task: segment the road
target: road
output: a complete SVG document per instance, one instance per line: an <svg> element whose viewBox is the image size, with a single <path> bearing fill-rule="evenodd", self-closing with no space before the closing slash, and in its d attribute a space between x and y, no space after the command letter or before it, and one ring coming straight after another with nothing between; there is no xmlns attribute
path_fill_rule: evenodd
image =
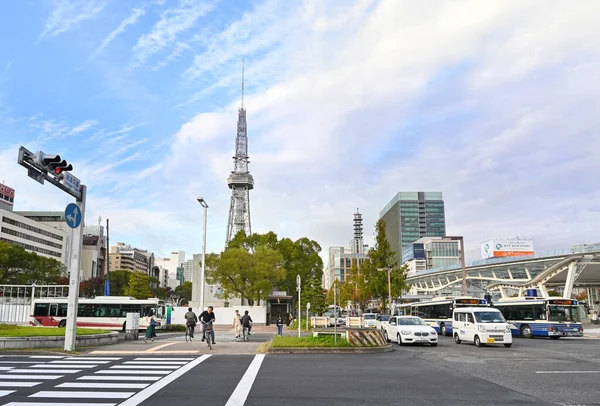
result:
<svg viewBox="0 0 600 406"><path fill-rule="evenodd" d="M442 338L438 347L400 347L394 344L394 352L379 354L341 355L276 355L219 353L217 344L212 354L164 355L158 350L151 354L115 356L87 354L83 356L42 356L0 355L0 405L21 406L95 405L154 406L171 404L181 406L202 404L207 406L266 405L371 405L390 404L425 405L553 405L600 404L600 398L596 389L600 373L599 340L569 339L554 341L542 339L516 339L512 348L496 347L477 348L468 344L455 345L451 338Z"/></svg>

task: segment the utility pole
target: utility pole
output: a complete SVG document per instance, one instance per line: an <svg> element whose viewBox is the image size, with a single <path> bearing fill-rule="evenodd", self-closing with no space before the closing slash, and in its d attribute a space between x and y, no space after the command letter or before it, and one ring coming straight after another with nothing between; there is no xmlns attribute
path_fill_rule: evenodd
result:
<svg viewBox="0 0 600 406"><path fill-rule="evenodd" d="M298 298L298 305L297 309L298 317L298 336L300 339L301 333L301 312L302 314L301 307L301 278L299 274L298 273L296 280L297 284Z"/></svg>

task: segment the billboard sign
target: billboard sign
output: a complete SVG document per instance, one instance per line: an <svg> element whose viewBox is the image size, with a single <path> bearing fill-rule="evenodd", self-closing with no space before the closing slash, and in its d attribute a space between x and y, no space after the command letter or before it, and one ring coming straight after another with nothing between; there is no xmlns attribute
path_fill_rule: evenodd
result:
<svg viewBox="0 0 600 406"><path fill-rule="evenodd" d="M500 238L483 242L481 246L481 253L483 259L498 257L512 257L532 255L534 254L533 244L532 240L513 238Z"/></svg>
<svg viewBox="0 0 600 406"><path fill-rule="evenodd" d="M422 243L414 243L413 246L413 254L415 259L425 259L425 251L424 244Z"/></svg>
<svg viewBox="0 0 600 406"><path fill-rule="evenodd" d="M10 206L14 206L14 202L15 190L1 183L0 184L0 201L5 204Z"/></svg>
<svg viewBox="0 0 600 406"><path fill-rule="evenodd" d="M413 259L425 260L425 249L423 243L412 243L414 244L407 245L403 248L402 255L402 259L404 263Z"/></svg>

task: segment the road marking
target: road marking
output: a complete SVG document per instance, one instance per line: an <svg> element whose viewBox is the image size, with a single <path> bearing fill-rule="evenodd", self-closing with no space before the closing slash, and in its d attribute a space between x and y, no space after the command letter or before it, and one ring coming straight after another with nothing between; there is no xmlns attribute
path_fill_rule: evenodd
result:
<svg viewBox="0 0 600 406"><path fill-rule="evenodd" d="M36 364L40 361L0 361L0 364Z"/></svg>
<svg viewBox="0 0 600 406"><path fill-rule="evenodd" d="M127 361L122 364L126 365L127 364L131 365L135 364L138 365L142 364L147 365L184 365L188 362L182 361Z"/></svg>
<svg viewBox="0 0 600 406"><path fill-rule="evenodd" d="M535 371L535 373L540 374L600 374L600 371L574 371L568 370L566 371Z"/></svg>
<svg viewBox="0 0 600 406"><path fill-rule="evenodd" d="M143 352L147 353L152 353L158 351L159 349L167 347L178 343L176 342L171 342L164 344L154 347L151 348L146 351Z"/></svg>
<svg viewBox="0 0 600 406"><path fill-rule="evenodd" d="M26 402L11 402L2 406L65 406L65 403L48 403ZM116 403L68 403L69 406L116 406Z"/></svg>
<svg viewBox="0 0 600 406"><path fill-rule="evenodd" d="M112 361L102 360L90 360L92 361L84 360L57 360L49 362L49 364L60 364L64 365L77 364L106 364L111 362Z"/></svg>
<svg viewBox="0 0 600 406"><path fill-rule="evenodd" d="M166 375L171 373L174 372L170 370L166 371L155 371L157 370L149 371L140 371L134 370L136 371L128 370L103 370L95 372L95 374L133 374L131 373L140 374L162 374Z"/></svg>
<svg viewBox="0 0 600 406"><path fill-rule="evenodd" d="M63 364L59 365L55 364L54 365L50 364L38 364L36 365L32 365L31 368L84 368L82 369L89 368L95 368L98 366L96 365L84 365L76 364L78 365L69 364L65 365Z"/></svg>
<svg viewBox="0 0 600 406"><path fill-rule="evenodd" d="M121 360L123 358L119 357L67 357L69 358L65 358L65 360L91 360L98 361L102 360L111 361Z"/></svg>
<svg viewBox="0 0 600 406"><path fill-rule="evenodd" d="M14 369L10 371L6 371L9 373L17 373L15 372L22 373L38 373L42 372L42 370L26 369ZM56 369L51 371L51 372L56 373L76 373L81 372L81 370L73 369L74 370L62 369Z"/></svg>
<svg viewBox="0 0 600 406"><path fill-rule="evenodd" d="M108 383L104 382L100 383L80 382L69 382L55 386L58 388L82 388L86 389L91 388L98 388L121 389L142 389L148 386L148 383Z"/></svg>
<svg viewBox="0 0 600 406"><path fill-rule="evenodd" d="M247 370L231 395L225 406L243 406L247 398L258 373L266 354L257 354L249 366Z"/></svg>
<svg viewBox="0 0 600 406"><path fill-rule="evenodd" d="M0 382L0 387L32 387L42 383L40 382Z"/></svg>
<svg viewBox="0 0 600 406"><path fill-rule="evenodd" d="M153 376L149 377L145 376L112 376L92 375L90 376L83 376L76 379L79 380L89 380L112 381L156 381L164 377L162 376Z"/></svg>
<svg viewBox="0 0 600 406"><path fill-rule="evenodd" d="M134 395L134 396L121 403L119 406L136 406L147 399L160 390L178 378L210 357L212 355L203 355L172 373L155 383Z"/></svg>
<svg viewBox="0 0 600 406"><path fill-rule="evenodd" d="M117 365L115 366L111 366L110 369L128 369L132 370L141 369L176 369L180 367L181 366L175 365Z"/></svg>
<svg viewBox="0 0 600 406"><path fill-rule="evenodd" d="M7 371L16 368L14 367L0 367L0 371L1 370Z"/></svg>
<svg viewBox="0 0 600 406"><path fill-rule="evenodd" d="M161 354L168 355L194 355L202 352L198 350L180 350L168 351L152 352L135 350L133 351L95 351L90 354L109 354L132 355L138 355L138 356L147 354L158 355L163 355Z"/></svg>
<svg viewBox="0 0 600 406"><path fill-rule="evenodd" d="M63 377L63 375L11 375L6 374L8 375L0 375L0 379L21 379L25 380L32 379L58 379ZM33 371L31 372L36 372L38 373L43 371L36 370L38 371ZM13 372L15 371L10 371Z"/></svg>
<svg viewBox="0 0 600 406"><path fill-rule="evenodd" d="M60 359L65 357L63 356L31 356L28 358L39 359Z"/></svg>
<svg viewBox="0 0 600 406"><path fill-rule="evenodd" d="M187 358L172 358L168 357L154 358L148 358L144 357L142 358L135 358L134 361L189 361L187 362L192 361L196 359L196 358L191 357Z"/></svg>
<svg viewBox="0 0 600 406"><path fill-rule="evenodd" d="M91 391L40 391L27 397L40 398L40 397L47 398L104 398L102 399L108 398L125 399L129 397L136 392L113 392Z"/></svg>
<svg viewBox="0 0 600 406"><path fill-rule="evenodd" d="M0 390L0 397L2 397L10 394L16 391L12 390Z"/></svg>

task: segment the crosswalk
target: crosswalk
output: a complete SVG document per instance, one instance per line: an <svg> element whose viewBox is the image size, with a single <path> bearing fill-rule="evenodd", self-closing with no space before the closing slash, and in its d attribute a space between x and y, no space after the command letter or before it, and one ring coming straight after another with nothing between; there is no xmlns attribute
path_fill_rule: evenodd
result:
<svg viewBox="0 0 600 406"><path fill-rule="evenodd" d="M115 406L119 404L129 406L137 405L146 398L210 356L206 355L200 357L104 357L82 356L75 357L61 356L0 356L0 406L56 406L60 405L81 406Z"/></svg>

